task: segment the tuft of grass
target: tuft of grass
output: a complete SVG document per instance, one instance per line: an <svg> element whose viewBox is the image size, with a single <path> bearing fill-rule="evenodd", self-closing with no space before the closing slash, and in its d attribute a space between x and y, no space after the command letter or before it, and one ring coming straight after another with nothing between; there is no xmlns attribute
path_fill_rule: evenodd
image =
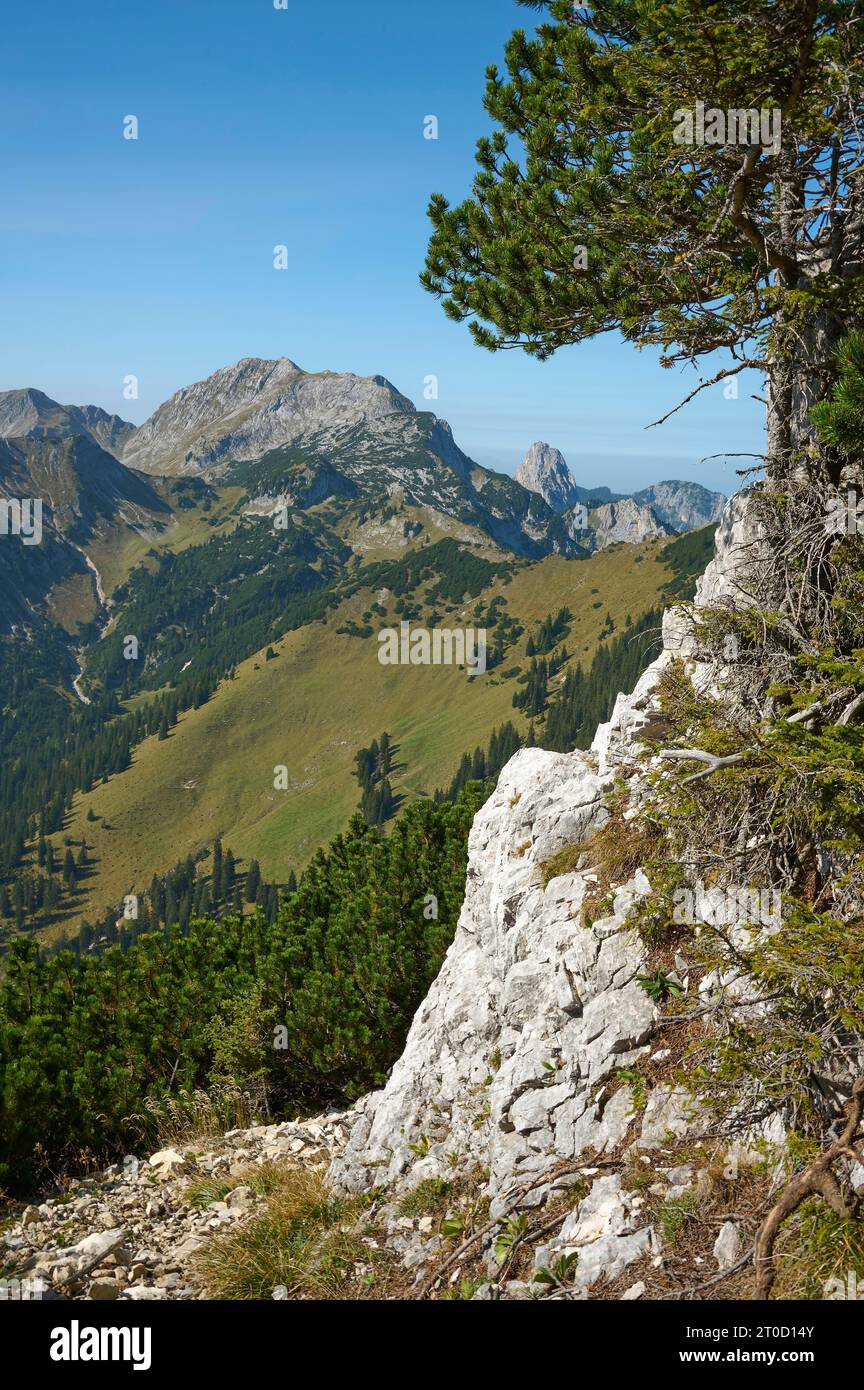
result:
<svg viewBox="0 0 864 1390"><path fill-rule="evenodd" d="M848 1298L864 1284L864 1226L860 1220L845 1218L834 1212L818 1197L805 1203L781 1235L777 1251L778 1277L774 1296L778 1298L817 1301L825 1299L830 1291L830 1281L837 1281Z"/></svg>
<svg viewBox="0 0 864 1390"><path fill-rule="evenodd" d="M541 866L542 881L544 889L553 878L574 872L583 866L586 846L583 842L566 846L559 850Z"/></svg>
<svg viewBox="0 0 864 1390"><path fill-rule="evenodd" d="M249 1187L261 1196L268 1196L279 1188L284 1168L281 1164L266 1163L261 1165L252 1165L244 1170L240 1175L228 1177L209 1176L193 1182L183 1193L188 1204L204 1209L223 1199L234 1189L241 1186Z"/></svg>
<svg viewBox="0 0 864 1390"><path fill-rule="evenodd" d="M688 1190L679 1197L666 1199L661 1208L659 1216L660 1225L663 1241L668 1245L674 1245L688 1218L696 1213L697 1201L695 1191Z"/></svg>
<svg viewBox="0 0 864 1390"><path fill-rule="evenodd" d="M401 1217L415 1217L435 1214L447 1198L452 1188L452 1183L442 1178L433 1177L425 1180L401 1199L397 1208Z"/></svg>
<svg viewBox="0 0 864 1390"><path fill-rule="evenodd" d="M289 1299L347 1297L358 1276L357 1266L374 1264L377 1251L363 1240L358 1222L369 1200L363 1197L343 1199L327 1191L323 1173L283 1166L274 1168L265 1212L248 1224L210 1243L196 1259L196 1274L209 1298L233 1300L270 1300L277 1288L285 1287Z"/></svg>
<svg viewBox="0 0 864 1390"><path fill-rule="evenodd" d="M176 1096L147 1097L144 1112L130 1117L130 1126L143 1137L152 1138L162 1147L189 1144L194 1141L204 1142L209 1138L220 1137L229 1129L247 1129L262 1121L258 1100L233 1082L212 1086L208 1091L201 1089L179 1092Z"/></svg>

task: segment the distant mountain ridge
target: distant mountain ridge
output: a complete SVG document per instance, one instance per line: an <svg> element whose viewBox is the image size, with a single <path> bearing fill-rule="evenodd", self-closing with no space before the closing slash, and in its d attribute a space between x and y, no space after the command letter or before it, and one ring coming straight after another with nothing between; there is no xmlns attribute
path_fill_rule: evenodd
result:
<svg viewBox="0 0 864 1390"><path fill-rule="evenodd" d="M34 425L27 434L0 438L0 499L41 499L43 542L28 547L0 542L0 633L12 623L32 615L33 605L41 603L55 585L74 573L87 574L86 546L111 531L159 526L171 517L171 508L153 486L152 480L124 466L89 433L81 431L79 415L58 406L75 426L58 423L59 417L37 401L41 420L50 414L52 423ZM24 411L15 417L9 410L6 420L20 424ZM0 396L0 412L6 403Z"/></svg>
<svg viewBox="0 0 864 1390"><path fill-rule="evenodd" d="M579 557L614 543L640 541L699 527L717 519L724 498L694 483L661 482L629 498L606 487L586 488L576 483L561 452L546 443L533 444L514 478L479 466L460 450L446 421L419 409L385 377L302 370L291 358L265 359L248 357L176 392L138 428L96 406L63 406L33 388L0 393L0 438L62 440L79 436L113 457L130 476L118 491L134 491L133 477L199 478L217 487L233 484L248 488L252 515L265 515L286 504L302 510L335 497L378 497L398 492L407 500L483 532L499 546L530 559L553 553Z"/></svg>
<svg viewBox="0 0 864 1390"><path fill-rule="evenodd" d="M37 429L61 437L71 434L81 434L117 457L136 430L134 425L94 405L78 406L62 406L34 387L0 392L0 437L10 438L27 436Z"/></svg>
<svg viewBox="0 0 864 1390"><path fill-rule="evenodd" d="M666 480L630 495L610 493L607 488L587 489L578 485L562 453L546 442L534 442L514 474L517 481L544 498L552 509L563 516L573 534L578 534L579 517L572 514L580 503L595 512L591 524L597 535L598 547L618 541L643 540L662 534L677 534L713 523L718 520L726 499L724 494L710 491L696 482Z"/></svg>

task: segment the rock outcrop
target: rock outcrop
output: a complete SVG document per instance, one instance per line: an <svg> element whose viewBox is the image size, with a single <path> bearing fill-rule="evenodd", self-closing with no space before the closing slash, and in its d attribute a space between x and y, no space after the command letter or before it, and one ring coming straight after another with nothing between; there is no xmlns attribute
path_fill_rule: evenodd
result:
<svg viewBox="0 0 864 1390"><path fill-rule="evenodd" d="M611 493L607 487L588 489L577 483L562 453L548 443L534 442L517 469L514 478L525 488L541 496L554 511L561 514L572 536L597 550L617 542L638 542L669 534L677 534L703 527L719 520L726 500L722 493L709 491L699 483L669 479L627 496ZM589 524L585 516L586 507L592 513Z"/></svg>
<svg viewBox="0 0 864 1390"><path fill-rule="evenodd" d="M563 513L581 500L581 496L564 457L558 449L542 442L534 442L514 474L516 481L529 490L541 495L554 511Z"/></svg>
<svg viewBox="0 0 864 1390"><path fill-rule="evenodd" d="M457 932L442 969L413 1023L405 1049L385 1088L360 1102L348 1142L329 1173L336 1187L354 1192L379 1185L392 1192L408 1191L425 1180L483 1169L492 1217L505 1211L508 1192L581 1157L595 1180L550 1244L534 1251L538 1266L578 1251L574 1288L587 1293L598 1280L615 1280L635 1261L656 1255L657 1237L638 1192L623 1186L620 1171L602 1172L604 1154L642 1155L671 1194L685 1190L693 1172L676 1164L671 1148L693 1122L684 1097L672 1084L653 1084L646 1101L635 1096L627 1075L655 1055L658 1011L639 979L645 968L645 946L627 921L632 904L652 887L641 869L584 919L582 909L597 885L589 851L580 850L607 821L609 794L624 772L629 777L629 818L638 810L650 757L640 760L639 730L657 713L658 679L671 660L689 652L688 626L673 610L664 622L664 650L630 695L619 696L611 720L599 728L590 751L563 754L523 749L509 762L471 830L466 895ZM734 590L742 543L748 543L745 500L738 500L718 538L718 553L700 587L713 603Z"/></svg>
<svg viewBox="0 0 864 1390"><path fill-rule="evenodd" d="M724 494L709 490L697 483L678 480L666 480L633 493L633 500L640 506L650 508L658 520L678 533L700 528L719 520L726 501Z"/></svg>
<svg viewBox="0 0 864 1390"><path fill-rule="evenodd" d="M619 501L602 504L591 513L591 525L594 532L596 549L602 549L614 543L637 543L672 534L672 528L661 521L649 506L640 506L632 497Z"/></svg>

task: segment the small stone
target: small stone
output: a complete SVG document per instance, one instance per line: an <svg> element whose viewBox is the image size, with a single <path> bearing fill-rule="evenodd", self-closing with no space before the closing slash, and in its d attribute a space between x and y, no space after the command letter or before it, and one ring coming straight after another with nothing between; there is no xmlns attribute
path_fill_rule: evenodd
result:
<svg viewBox="0 0 864 1390"><path fill-rule="evenodd" d="M697 1198L701 1201L705 1201L710 1197L714 1189L715 1184L709 1170L703 1168L696 1173L695 1188Z"/></svg>
<svg viewBox="0 0 864 1390"><path fill-rule="evenodd" d="M713 1249L713 1253L720 1270L728 1270L736 1264L740 1256L741 1249L739 1229L735 1222L727 1221L721 1228Z"/></svg>
<svg viewBox="0 0 864 1390"><path fill-rule="evenodd" d="M620 1301L634 1301L642 1297L645 1291L645 1285L643 1281L638 1281L629 1287L621 1296Z"/></svg>
<svg viewBox="0 0 864 1390"><path fill-rule="evenodd" d="M117 1299L120 1293L120 1286L117 1281L106 1277L93 1280L88 1289L88 1297L95 1301L111 1301Z"/></svg>
<svg viewBox="0 0 864 1390"><path fill-rule="evenodd" d="M241 1185L231 1191L227 1196L225 1200L229 1207L248 1206L253 1199L254 1193L251 1187Z"/></svg>
<svg viewBox="0 0 864 1390"><path fill-rule="evenodd" d="M25 1227L39 1224L40 1220L40 1213L37 1207L31 1206L27 1206L24 1211L21 1218L21 1224Z"/></svg>
<svg viewBox="0 0 864 1390"><path fill-rule="evenodd" d="M168 1176L183 1172L188 1166L185 1158L172 1146L156 1153L149 1158L149 1165L161 1175Z"/></svg>

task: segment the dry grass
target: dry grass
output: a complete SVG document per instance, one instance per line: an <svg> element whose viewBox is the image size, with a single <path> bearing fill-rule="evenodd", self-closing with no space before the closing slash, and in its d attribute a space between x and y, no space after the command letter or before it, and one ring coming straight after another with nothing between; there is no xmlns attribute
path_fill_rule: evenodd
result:
<svg viewBox="0 0 864 1390"><path fill-rule="evenodd" d="M147 1099L144 1112L131 1118L131 1126L140 1136L163 1147L219 1138L229 1129L247 1129L263 1121L257 1102L249 1093L234 1085L214 1087L206 1092L200 1089L171 1096Z"/></svg>
<svg viewBox="0 0 864 1390"><path fill-rule="evenodd" d="M612 815L590 840L563 847L541 867L544 887L555 877L572 872L589 870L596 875L597 882L592 885L583 902L583 921L589 926L597 914L597 910L612 888L628 881L638 869L648 863L656 852L661 837L657 827L642 818L626 821L617 813Z"/></svg>
<svg viewBox="0 0 864 1390"><path fill-rule="evenodd" d="M860 1289L864 1283L864 1221L844 1218L833 1212L821 1199L815 1198L803 1205L783 1231L776 1250L778 1275L773 1292L774 1299L825 1299L830 1281L837 1281L848 1292L850 1286Z"/></svg>
<svg viewBox="0 0 864 1390"><path fill-rule="evenodd" d="M185 1199L189 1204L205 1210L215 1202L222 1200L234 1189L241 1186L247 1186L260 1196L266 1197L279 1189L285 1169L285 1164L268 1163L250 1165L237 1175L220 1177L215 1175L199 1179L191 1183L184 1192Z"/></svg>
<svg viewBox="0 0 864 1390"><path fill-rule="evenodd" d="M252 1221L209 1244L196 1260L196 1275L210 1299L255 1300L273 1299L276 1289L289 1299L321 1299L334 1300L378 1297L374 1287L390 1266L385 1253L377 1248L372 1234L365 1234L361 1220L367 1201L363 1198L341 1199L326 1190L324 1172L300 1167L276 1166L267 1177L266 1210Z"/></svg>

